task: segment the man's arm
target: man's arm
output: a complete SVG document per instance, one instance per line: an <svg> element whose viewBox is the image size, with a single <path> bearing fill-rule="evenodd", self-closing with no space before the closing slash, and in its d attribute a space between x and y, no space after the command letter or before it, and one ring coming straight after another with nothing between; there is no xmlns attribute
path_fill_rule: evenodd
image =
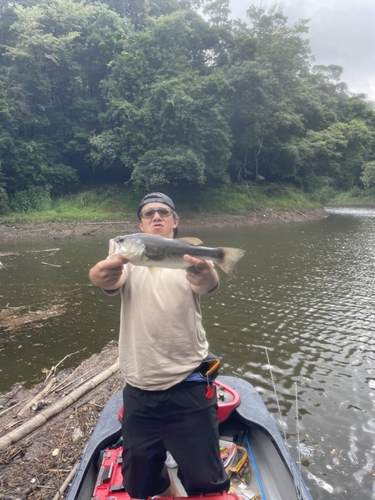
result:
<svg viewBox="0 0 375 500"><path fill-rule="evenodd" d="M107 259L99 262L90 270L89 275L90 280L94 286L97 286L105 290L117 290L122 287L126 280L126 271L124 267L128 260L117 255L116 258Z"/></svg>
<svg viewBox="0 0 375 500"><path fill-rule="evenodd" d="M184 255L184 259L192 265L187 270L187 280L191 283L191 287L194 292L199 295L202 295L215 290L218 286L219 282L219 278L217 273L212 263L193 257L189 255Z"/></svg>

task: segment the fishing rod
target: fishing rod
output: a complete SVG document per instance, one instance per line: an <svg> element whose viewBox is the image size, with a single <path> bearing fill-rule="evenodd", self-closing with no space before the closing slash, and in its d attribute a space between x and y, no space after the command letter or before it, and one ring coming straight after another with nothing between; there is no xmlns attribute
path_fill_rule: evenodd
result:
<svg viewBox="0 0 375 500"><path fill-rule="evenodd" d="M299 418L298 397L298 392L297 383L295 380L295 391L296 411L296 418L297 438L297 449L298 459L299 479L299 486L301 490L301 455L300 444L299 423Z"/></svg>
<svg viewBox="0 0 375 500"><path fill-rule="evenodd" d="M281 421L284 440L287 447L288 445L286 436L285 427L283 424L283 418L282 418L280 406L273 375L271 364L269 358L268 352L268 348L264 347L270 372L273 389L277 405L279 417ZM296 399L297 423L297 446L298 452L299 472L301 472L300 449L299 435L298 414L297 389L297 384L295 381ZM292 474L296 493L297 497L297 500L302 500L301 491L301 477L299 474L299 485L296 479L295 474ZM289 464L292 472L295 467L295 465L290 454L289 457Z"/></svg>

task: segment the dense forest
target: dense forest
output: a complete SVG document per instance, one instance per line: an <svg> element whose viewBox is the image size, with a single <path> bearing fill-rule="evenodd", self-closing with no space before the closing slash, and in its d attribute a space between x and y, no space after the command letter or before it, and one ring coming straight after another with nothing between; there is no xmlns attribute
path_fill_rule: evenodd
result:
<svg viewBox="0 0 375 500"><path fill-rule="evenodd" d="M0 214L13 207L31 206L33 199L56 196L73 191L86 182L128 183L135 191L181 185L186 189L235 183L291 183L308 192L327 187L344 190L354 188L373 189L375 185L375 104L364 95L353 94L341 78L341 66L315 66L308 42L308 19L290 26L280 7L262 8L249 4L246 22L230 19L229 0L100 0L0 0Z"/></svg>

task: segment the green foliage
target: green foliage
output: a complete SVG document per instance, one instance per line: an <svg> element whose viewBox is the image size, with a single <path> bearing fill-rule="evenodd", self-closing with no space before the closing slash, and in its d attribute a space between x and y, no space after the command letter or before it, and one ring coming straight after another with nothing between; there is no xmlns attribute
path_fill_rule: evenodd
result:
<svg viewBox="0 0 375 500"><path fill-rule="evenodd" d="M308 131L303 141L301 141L300 156L301 161L300 172L307 180L310 176L329 177L334 183L337 189L351 189L359 176L361 169L366 157L370 154L374 141L373 135L370 130L363 121L357 120L353 120L349 123L337 123L321 131Z"/></svg>
<svg viewBox="0 0 375 500"><path fill-rule="evenodd" d="M202 185L205 181L204 172L204 163L193 151L182 147L158 148L154 150L147 151L139 160L135 165L132 175L131 180L137 190L145 189L150 191L160 189L167 185L177 186L183 184L188 188L192 186Z"/></svg>
<svg viewBox="0 0 375 500"><path fill-rule="evenodd" d="M375 161L371 161L364 164L362 168L362 174L360 178L366 190L369 190L375 188Z"/></svg>
<svg viewBox="0 0 375 500"><path fill-rule="evenodd" d="M317 207L317 202L308 197L301 191L289 186L283 188L279 185L275 185L260 187L249 184L245 186L204 186L189 190L170 186L164 191L174 199L178 213L183 221L185 216L194 212L205 214L214 213L235 214L244 214L271 209L305 209ZM29 223L54 221L58 222L91 221L111 221L136 220L136 212L140 199L148 191L138 192L128 186L122 187L104 184L98 187L83 188L82 191L53 199L49 206L46 202L43 208L29 208L28 212L21 209L6 214L0 221L9 223L24 222Z"/></svg>
<svg viewBox="0 0 375 500"><path fill-rule="evenodd" d="M4 188L0 186L0 214L4 214L8 212L9 206L9 199L7 194Z"/></svg>
<svg viewBox="0 0 375 500"><path fill-rule="evenodd" d="M6 211L10 202L21 210L34 210L42 194L32 194L32 188L49 191L55 196L88 181L127 182L134 189L153 189L157 186L195 191L207 186L228 187L228 180L279 198L278 183L292 183L325 200L342 190L351 190L363 184L371 191L373 182L370 164L374 161L375 107L365 96L351 93L341 78L343 68L335 65L313 66L307 35L309 22L303 20L291 25L280 7L249 7L247 22L229 20L229 0L102 0L98 2L77 2L73 0L23 0L2 5L0 22L0 211ZM94 210L87 194L81 198L81 209Z"/></svg>
<svg viewBox="0 0 375 500"><path fill-rule="evenodd" d="M16 191L15 194L10 203L10 207L12 211L19 212L28 212L34 210L39 211L43 211L48 210L51 206L52 201L50 194L50 189L48 186L42 187L34 186L30 186L27 190L21 191Z"/></svg>
<svg viewBox="0 0 375 500"><path fill-rule="evenodd" d="M9 29L12 34L3 50L3 59L7 66L0 75L0 85L4 90L3 97L0 101L0 113L4 119L2 127L0 120L0 151L7 190L10 194L14 188L24 189L31 185L50 185L58 188L78 180L77 170L81 175L87 171L86 157L90 150L89 140L92 130L99 128L98 115L103 104L101 97L100 82L110 71L108 65L114 54L122 50L124 38L129 30L129 24L100 4L91 4L78 3L71 0L46 0L34 6L24 7L18 4L13 11L13 22Z"/></svg>
<svg viewBox="0 0 375 500"><path fill-rule="evenodd" d="M108 108L102 121L104 131L91 139L94 149L90 158L99 166L132 170L131 180L137 188L171 183L175 185L186 181L198 184L206 181L223 183L227 181L227 162L230 155L231 140L229 126L226 118L227 112L226 98L232 91L225 78L220 74L208 74L205 66L204 49L211 49L216 38L206 23L201 22L196 15L178 12L154 21L150 27L135 35L124 52L114 61L112 74L103 87L106 94ZM141 59L142 67L138 66Z"/></svg>

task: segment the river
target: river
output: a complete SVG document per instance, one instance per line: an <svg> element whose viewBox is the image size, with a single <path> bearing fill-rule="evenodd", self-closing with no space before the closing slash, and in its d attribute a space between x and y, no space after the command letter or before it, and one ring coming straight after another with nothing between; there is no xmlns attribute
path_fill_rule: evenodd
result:
<svg viewBox="0 0 375 500"><path fill-rule="evenodd" d="M302 473L314 499L375 499L375 308L375 209L345 208L327 208L329 215L326 219L274 226L196 231L193 235L201 238L207 246L234 246L246 249L245 257L239 262L236 278L229 278L220 271L221 284L217 293L202 298L204 321L212 351L222 356L222 374L239 376L251 382L258 390L280 428L285 434L293 456L297 460L301 451ZM0 391L5 391L19 381L35 382L43 380L43 373L68 355L63 367L74 366L83 358L100 351L107 342L117 338L119 311L118 297L109 298L90 285L87 277L90 267L108 253L108 238L90 236L67 240L41 240L26 242L0 242L1 260L5 268L0 271L0 308L9 308L14 318L30 310L30 322L15 330L0 326ZM44 317L44 321L34 322L35 314Z"/></svg>

